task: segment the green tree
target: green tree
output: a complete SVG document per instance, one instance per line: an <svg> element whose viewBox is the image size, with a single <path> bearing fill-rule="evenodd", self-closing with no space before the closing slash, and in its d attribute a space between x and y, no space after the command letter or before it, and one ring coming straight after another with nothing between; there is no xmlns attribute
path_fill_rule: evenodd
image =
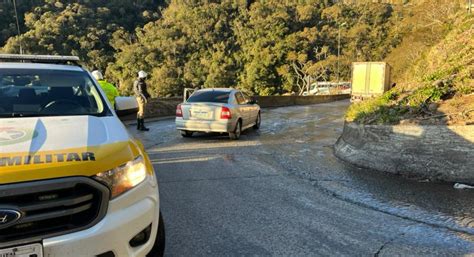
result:
<svg viewBox="0 0 474 257"><path fill-rule="evenodd" d="M209 2L204 4L190 3L182 1L172 1L162 13L162 18L148 24L137 30L137 36L134 41L118 46L114 46L118 52L116 56L117 62L109 66L108 71L123 84L124 91L128 92L134 76L129 76L140 69L145 69L151 74L150 81L154 94L163 96L180 95L185 87L199 87L203 86L212 87L226 87L236 85L236 73L238 66L233 56L236 46L233 41L231 22L239 5L235 4L231 1L222 1L218 3ZM139 55L138 62L131 60ZM136 55L136 51L141 53ZM133 72L128 72L131 68Z"/></svg>
<svg viewBox="0 0 474 257"><path fill-rule="evenodd" d="M24 15L24 25L27 31L18 37L11 37L3 48L5 52L18 52L20 41L26 54L46 54L79 55L89 68L105 69L113 59L113 49L110 43L113 33L118 30L134 30L136 26L143 24L149 20L158 18L157 10L158 2L154 1L125 1L121 0L107 1L65 1L45 0L43 4L35 7Z"/></svg>

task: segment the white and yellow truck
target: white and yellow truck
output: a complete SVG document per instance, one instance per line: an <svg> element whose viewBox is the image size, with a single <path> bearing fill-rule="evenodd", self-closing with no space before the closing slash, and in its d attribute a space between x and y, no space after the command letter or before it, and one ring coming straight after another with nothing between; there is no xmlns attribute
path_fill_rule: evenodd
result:
<svg viewBox="0 0 474 257"><path fill-rule="evenodd" d="M381 95L391 88L390 75L390 66L385 62L354 62L352 65L352 90L351 101L360 101L366 99L372 98Z"/></svg>
<svg viewBox="0 0 474 257"><path fill-rule="evenodd" d="M0 256L37 257L97 256L101 257L124 256L163 256L165 240L163 220L161 215L157 181L152 164L142 144L129 134L97 83L88 71L77 64L78 57L7 55L0 55ZM127 106L121 100L117 99L117 106Z"/></svg>

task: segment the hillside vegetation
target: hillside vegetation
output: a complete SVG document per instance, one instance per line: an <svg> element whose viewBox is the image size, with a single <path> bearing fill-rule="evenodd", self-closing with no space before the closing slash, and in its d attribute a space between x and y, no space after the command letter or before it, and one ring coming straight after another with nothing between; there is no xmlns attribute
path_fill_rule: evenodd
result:
<svg viewBox="0 0 474 257"><path fill-rule="evenodd" d="M14 53L20 53L20 46L26 54L49 54L76 55L80 57L89 68L99 68L105 70L109 63L114 61L115 50L111 45L114 33L133 32L137 27L159 18L159 7L164 5L163 1L145 0L118 0L108 1L102 0L90 1L86 0L74 1L65 0L59 1L52 0L34 1L17 0L20 22L20 31L23 32L20 37L16 36L16 28L13 4L9 1L0 2L0 45L4 44L3 52Z"/></svg>
<svg viewBox="0 0 474 257"><path fill-rule="evenodd" d="M301 93L311 81L349 80L351 61L382 60L401 40L400 27L401 11L389 4L375 4L370 1L361 1L357 4L337 4L330 0L283 1L277 0L240 1L228 0L184 1L180 0L160 1L125 1L121 0L101 1L80 0L76 1L63 0L25 1L18 0L22 35L16 36L11 3L0 2L0 19L6 19L0 25L0 44L4 43L3 52L18 53L21 45L25 53L36 54L50 54L79 55L89 69L100 69L106 73L107 78L117 84L123 94L128 94L137 71L143 69L150 73L150 84L153 96L166 96L181 95L184 87L237 87L251 94L276 95L291 92ZM340 32L340 73L337 73L339 32Z"/></svg>
<svg viewBox="0 0 474 257"><path fill-rule="evenodd" d="M464 0L436 0L401 1L404 5L376 3L370 0L350 1L315 0L291 1L269 0L213 0L193 1L171 0L115 0L107 1L35 0L27 1L17 0L21 35L17 36L12 1L0 1L0 52L16 53L43 54L79 55L87 69L101 69L108 79L118 86L122 94L130 94L132 83L141 68L150 74L149 84L153 95L165 97L181 95L185 87L237 87L250 94L263 95L277 95L291 92L302 93L312 81L350 81L351 62L386 60L393 67L392 78L398 85L382 97L351 106L346 120L367 123L471 123L473 118L473 17L463 9Z"/></svg>
<svg viewBox="0 0 474 257"><path fill-rule="evenodd" d="M413 19L418 19L418 26L408 28L403 41L386 59L394 68L393 80L397 82L397 86L381 97L351 106L347 114L347 120L371 124L396 124L400 123L433 124L474 124L474 16L467 14L456 1L449 1L439 2L435 9L427 9L432 3L426 1L413 9L413 18L406 18L405 23ZM427 10L433 13L426 14ZM425 11L425 15L420 15Z"/></svg>

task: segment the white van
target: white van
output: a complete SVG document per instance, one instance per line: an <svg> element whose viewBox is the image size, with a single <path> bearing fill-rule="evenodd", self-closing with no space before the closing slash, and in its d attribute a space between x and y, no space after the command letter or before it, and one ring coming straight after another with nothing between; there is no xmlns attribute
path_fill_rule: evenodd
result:
<svg viewBox="0 0 474 257"><path fill-rule="evenodd" d="M95 256L103 257L120 256L163 256L165 236L158 191L158 186L153 167L141 143L129 134L97 83L87 71L77 64L80 59L76 57L9 55L0 55L0 256L34 256L38 257ZM121 99L117 99L117 106L126 106Z"/></svg>

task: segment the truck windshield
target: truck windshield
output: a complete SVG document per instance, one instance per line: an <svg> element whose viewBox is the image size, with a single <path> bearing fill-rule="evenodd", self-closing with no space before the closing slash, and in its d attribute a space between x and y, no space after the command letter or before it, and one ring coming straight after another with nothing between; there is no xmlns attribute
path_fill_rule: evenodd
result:
<svg viewBox="0 0 474 257"><path fill-rule="evenodd" d="M78 71L19 69L0 69L0 118L13 117L57 116L74 115L85 115L104 116L110 113L96 87L87 73Z"/></svg>

